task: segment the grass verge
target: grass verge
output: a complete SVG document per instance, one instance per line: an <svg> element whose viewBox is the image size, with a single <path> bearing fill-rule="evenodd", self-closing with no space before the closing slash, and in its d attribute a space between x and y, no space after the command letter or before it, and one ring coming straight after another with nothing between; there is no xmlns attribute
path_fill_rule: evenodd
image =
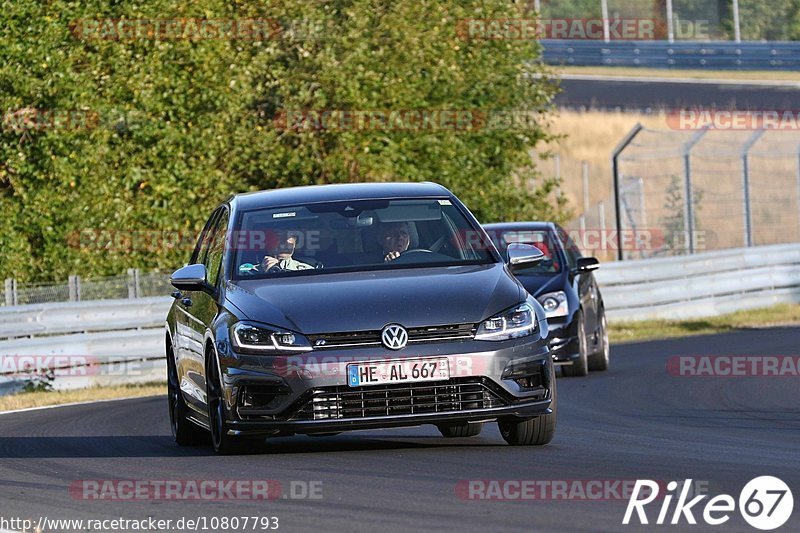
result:
<svg viewBox="0 0 800 533"><path fill-rule="evenodd" d="M781 304L772 307L738 312L709 318L678 321L670 320L650 320L638 322L613 322L609 324L609 335L611 343L655 340L709 334L723 333L739 329L759 328L794 325L800 325L800 304Z"/></svg>
<svg viewBox="0 0 800 533"><path fill-rule="evenodd" d="M160 395L166 395L166 383L146 383L144 384L132 384L98 387L60 391L42 391L22 392L0 397L0 412L21 409L78 402L134 397L140 397Z"/></svg>
<svg viewBox="0 0 800 533"><path fill-rule="evenodd" d="M565 66L555 68L556 72L560 74L631 77L673 78L733 80L776 81L800 81L800 72L785 71L740 71L677 69L640 68L636 67L587 67Z"/></svg>

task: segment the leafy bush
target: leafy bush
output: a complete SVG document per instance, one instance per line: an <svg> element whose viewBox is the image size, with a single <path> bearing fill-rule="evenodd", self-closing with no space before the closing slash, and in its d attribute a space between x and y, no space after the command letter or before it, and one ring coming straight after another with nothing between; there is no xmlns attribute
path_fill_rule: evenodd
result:
<svg viewBox="0 0 800 533"><path fill-rule="evenodd" d="M373 0L288 1L200 0L191 3L168 0L118 2L53 0L49 2L4 2L0 20L0 107L5 113L0 139L0 276L31 280L65 279L68 274L103 275L119 273L128 267L172 269L186 261L186 247L158 249L120 246L115 241L99 248L76 245L82 231L99 229L124 232L164 231L195 235L214 206L232 193L297 185L363 181L436 181L452 189L484 221L539 218L563 219L563 206L551 200L555 180L542 178L531 164L530 152L546 135L546 112L554 91L537 59L538 43L528 40L466 40L455 31L462 19L519 17L523 10L507 0L388 2ZM512 127L463 132L441 131L342 131L278 128L273 118L282 111L310 109L389 110L398 109L533 110L532 120ZM285 30L267 40L195 39L97 39L103 32L78 31L84 19L168 19L183 17L215 19L276 19ZM79 116L67 127L36 127L27 113L39 116L45 109Z"/></svg>

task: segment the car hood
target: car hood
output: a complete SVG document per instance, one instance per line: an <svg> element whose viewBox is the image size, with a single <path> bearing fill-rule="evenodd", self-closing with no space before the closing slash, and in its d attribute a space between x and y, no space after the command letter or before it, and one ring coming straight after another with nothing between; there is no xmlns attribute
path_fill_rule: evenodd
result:
<svg viewBox="0 0 800 533"><path fill-rule="evenodd" d="M534 275L518 274L517 278L529 293L535 297L551 292L565 290L566 278L566 273L562 272L554 275Z"/></svg>
<svg viewBox="0 0 800 533"><path fill-rule="evenodd" d="M390 323L397 323L410 327L479 322L524 300L524 289L507 271L503 263L488 265L402 269L387 271L324 274L256 280L240 280L228 283L226 296L230 302L245 314L248 319L290 329L307 334L335 332L377 330Z"/></svg>

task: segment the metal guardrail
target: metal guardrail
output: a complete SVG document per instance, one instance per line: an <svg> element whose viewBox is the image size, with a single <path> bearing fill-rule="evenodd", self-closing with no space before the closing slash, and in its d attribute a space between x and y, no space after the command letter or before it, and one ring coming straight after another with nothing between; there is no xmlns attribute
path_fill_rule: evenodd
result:
<svg viewBox="0 0 800 533"><path fill-rule="evenodd" d="M671 43L662 41L624 41L556 40L541 40L543 47L543 58L546 63L554 65L650 67L661 68L749 70L800 70L800 42L745 42L741 43L720 41L710 42L684 41Z"/></svg>
<svg viewBox="0 0 800 533"><path fill-rule="evenodd" d="M596 272L610 320L639 320L655 318L698 318L771 305L780 302L800 302L800 243L720 251L687 256L608 263ZM140 361L147 368L134 367L135 372L125 371L121 375L106 371L88 372L84 380L65 380L68 388L79 383L97 383L116 379L120 382L150 380L163 374L164 335L163 322L171 301L169 296L128 300L91 301L14 306L0 310L0 338L0 358L28 356L71 356L80 364L82 355L94 365L112 365L127 361ZM0 366L0 393L8 388L9 380Z"/></svg>
<svg viewBox="0 0 800 533"><path fill-rule="evenodd" d="M0 338L26 337L83 332L94 332L118 330L133 328L148 328L162 326L171 301L171 297L151 297L132 300L102 300L40 304L34 304L0 308Z"/></svg>
<svg viewBox="0 0 800 533"><path fill-rule="evenodd" d="M597 273L609 319L634 321L656 318L670 319L681 318L700 318L787 302L800 302L800 244L791 244L718 251L686 256L620 262L604 265Z"/></svg>

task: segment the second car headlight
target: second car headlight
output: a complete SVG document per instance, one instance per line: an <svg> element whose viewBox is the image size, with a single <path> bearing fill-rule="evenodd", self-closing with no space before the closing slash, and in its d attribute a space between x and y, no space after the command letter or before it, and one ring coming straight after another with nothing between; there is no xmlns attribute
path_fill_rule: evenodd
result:
<svg viewBox="0 0 800 533"><path fill-rule="evenodd" d="M311 351L312 347L307 339L300 334L276 328L239 322L233 326L232 333L233 345L237 351L245 353L255 353L274 354L304 352Z"/></svg>
<svg viewBox="0 0 800 533"><path fill-rule="evenodd" d="M564 291L559 291L545 294L539 297L538 300L544 309L547 318L551 318L560 317L568 315L568 306L567 297Z"/></svg>
<svg viewBox="0 0 800 533"><path fill-rule="evenodd" d="M503 312L488 319L481 323L475 335L475 340L486 340L497 341L526 336L532 334L536 329L536 315L531 307L528 303L524 303L513 308Z"/></svg>

